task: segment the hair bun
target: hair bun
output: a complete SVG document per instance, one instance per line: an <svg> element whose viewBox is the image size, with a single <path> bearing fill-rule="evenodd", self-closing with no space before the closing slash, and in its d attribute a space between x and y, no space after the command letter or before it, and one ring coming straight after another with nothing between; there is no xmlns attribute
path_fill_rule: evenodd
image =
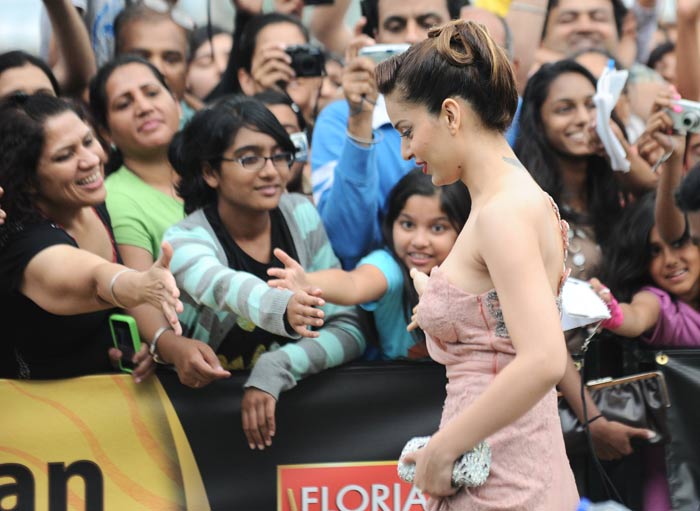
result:
<svg viewBox="0 0 700 511"><path fill-rule="evenodd" d="M474 38L473 32L476 27L474 23L461 20L457 20L429 30L428 37L434 39L437 52L447 60L450 64L455 65L463 66L472 64L475 59L472 49L468 42L469 40Z"/></svg>

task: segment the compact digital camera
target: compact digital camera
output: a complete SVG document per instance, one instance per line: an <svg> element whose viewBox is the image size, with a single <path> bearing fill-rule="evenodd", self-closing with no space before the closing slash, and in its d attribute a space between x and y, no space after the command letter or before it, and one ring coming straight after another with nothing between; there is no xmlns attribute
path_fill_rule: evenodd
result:
<svg viewBox="0 0 700 511"><path fill-rule="evenodd" d="M683 110L680 112L675 112L669 108L667 111L673 121L673 128L674 132L679 134L684 135L690 132L695 133L700 133L700 103L682 99L674 102L675 105L679 105Z"/></svg>
<svg viewBox="0 0 700 511"><path fill-rule="evenodd" d="M360 49L357 55L371 58L376 64L380 63L389 58L402 53L407 50L410 46L409 44L376 44L378 45L367 46Z"/></svg>
<svg viewBox="0 0 700 511"><path fill-rule="evenodd" d="M295 161L305 163L308 159L308 138L305 132L301 130L301 132L292 133L289 135L291 140L295 147Z"/></svg>
<svg viewBox="0 0 700 511"><path fill-rule="evenodd" d="M313 45L307 44L301 45L291 45L285 48L285 52L292 58L291 66L297 77L312 77L323 76L325 73L325 58L321 49Z"/></svg>

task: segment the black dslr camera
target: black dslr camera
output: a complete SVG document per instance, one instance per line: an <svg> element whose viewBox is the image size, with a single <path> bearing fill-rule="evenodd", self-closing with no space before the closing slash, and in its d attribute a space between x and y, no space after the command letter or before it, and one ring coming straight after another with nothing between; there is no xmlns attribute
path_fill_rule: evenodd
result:
<svg viewBox="0 0 700 511"><path fill-rule="evenodd" d="M292 45L285 48L285 52L292 58L291 66L297 77L312 77L323 76L325 73L325 58L320 48L309 44Z"/></svg>

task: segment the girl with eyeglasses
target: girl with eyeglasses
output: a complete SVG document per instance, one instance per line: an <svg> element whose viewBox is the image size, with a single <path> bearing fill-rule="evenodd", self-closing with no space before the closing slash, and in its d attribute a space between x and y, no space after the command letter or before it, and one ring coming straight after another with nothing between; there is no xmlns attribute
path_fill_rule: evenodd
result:
<svg viewBox="0 0 700 511"><path fill-rule="evenodd" d="M169 154L171 163L181 177L178 189L185 202L188 217L166 231L165 236L175 247L173 271L182 293L185 310L181 317L186 335L205 341L227 370L252 369L242 401L242 424L250 447L261 449L270 445L275 432L274 408L280 392L292 388L297 380L360 356L366 347L356 308L328 305L319 297L320 290L309 288L295 292L268 287L267 270L284 266L273 254L273 248L280 248L293 257L308 271L340 267L313 204L301 195L284 192L296 149L279 121L260 101L240 96L229 99L199 112L174 139ZM191 359L181 354L189 345L164 338L158 346L158 355L166 361L174 361Z"/></svg>

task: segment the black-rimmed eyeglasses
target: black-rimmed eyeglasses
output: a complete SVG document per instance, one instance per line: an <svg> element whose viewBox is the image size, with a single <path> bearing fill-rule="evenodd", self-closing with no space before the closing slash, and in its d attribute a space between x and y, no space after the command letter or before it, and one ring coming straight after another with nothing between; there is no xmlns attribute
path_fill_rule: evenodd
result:
<svg viewBox="0 0 700 511"><path fill-rule="evenodd" d="M267 160L270 160L275 168L282 170L288 170L294 161L294 154L287 152L273 154L268 157L257 155L246 156L241 158L227 158L222 156L220 160L238 163L245 169L254 172L260 171L266 164Z"/></svg>

